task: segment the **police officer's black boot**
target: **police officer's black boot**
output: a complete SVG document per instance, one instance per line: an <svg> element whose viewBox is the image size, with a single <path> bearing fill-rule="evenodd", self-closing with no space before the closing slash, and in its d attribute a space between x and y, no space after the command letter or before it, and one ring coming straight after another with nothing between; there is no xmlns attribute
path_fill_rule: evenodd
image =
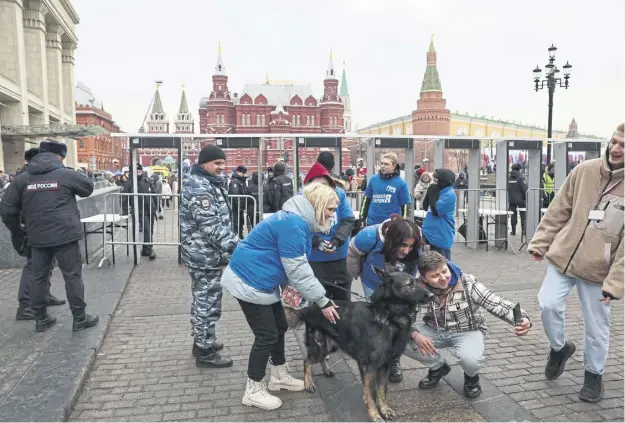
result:
<svg viewBox="0 0 625 423"><path fill-rule="evenodd" d="M34 311L30 306L26 304L20 303L17 310L16 316L16 320L35 320L36 316Z"/></svg>
<svg viewBox="0 0 625 423"><path fill-rule="evenodd" d="M233 362L230 358L226 357L222 357L219 353L215 348L206 349L198 347L197 349L196 364L197 367L206 368L223 368L232 366Z"/></svg>
<svg viewBox="0 0 625 423"><path fill-rule="evenodd" d="M63 305L67 302L65 300L61 300L57 299L54 295L50 294L49 295L46 301L46 305L49 306L56 306Z"/></svg>
<svg viewBox="0 0 625 423"><path fill-rule="evenodd" d="M397 358L393 358L390 362L389 381L393 383L398 383L402 382L403 378L402 370L400 366L400 360L398 356Z"/></svg>
<svg viewBox="0 0 625 423"><path fill-rule="evenodd" d="M50 328L56 323L56 319L48 314L46 308L44 307L42 308L34 309L36 318L36 332L43 332Z"/></svg>
<svg viewBox="0 0 625 423"><path fill-rule="evenodd" d="M224 346L222 342L216 341L213 346L213 348L217 351L218 351L222 350ZM197 346L194 341L192 349L192 353L193 357L196 357L197 356L198 346Z"/></svg>
<svg viewBox="0 0 625 423"><path fill-rule="evenodd" d="M464 377L464 383L463 392L466 398L477 398L482 393L481 388L479 381L479 373L474 376L468 376L465 372Z"/></svg>
<svg viewBox="0 0 625 423"><path fill-rule="evenodd" d="M431 389L437 386L442 378L448 374L451 370L451 368L445 361L442 366L435 370L430 369L426 377L420 381L418 385L419 389Z"/></svg>
<svg viewBox="0 0 625 423"><path fill-rule="evenodd" d="M75 332L83 330L87 328L95 326L99 321L99 317L94 315L90 315L86 313L84 309L81 309L72 311L73 315L73 331Z"/></svg>

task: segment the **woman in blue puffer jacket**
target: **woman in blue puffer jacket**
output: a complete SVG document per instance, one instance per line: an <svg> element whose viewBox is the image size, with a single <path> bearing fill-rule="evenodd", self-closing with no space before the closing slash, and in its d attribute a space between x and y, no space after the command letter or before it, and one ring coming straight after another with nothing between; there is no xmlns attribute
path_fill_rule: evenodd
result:
<svg viewBox="0 0 625 423"><path fill-rule="evenodd" d="M302 194L290 198L279 211L255 226L249 235L239 243L221 279L221 286L237 299L255 338L248 364L248 378L242 404L272 411L282 405L280 398L269 394L263 381L268 361L271 356L271 375L268 386L269 390L281 390L300 391L304 389L304 381L293 378L288 372L286 365L284 336L288 327L280 296L280 286L291 285L308 301L318 305L327 319L334 323L339 317L333 302L326 297L324 288L314 275L307 259L311 249L313 233L329 230L331 219L339 203L336 192L329 186L317 182L304 187Z"/></svg>
<svg viewBox="0 0 625 423"><path fill-rule="evenodd" d="M414 221L406 219L396 214L389 219L380 224L368 226L359 232L350 243L347 260L348 273L353 277L360 277L365 296L369 297L382 282L372 268L373 267L387 270L388 272L399 271L407 273L417 277L417 262L421 251L422 239L420 230ZM392 357L389 375L389 381L396 383L402 382L403 376L398 357Z"/></svg>

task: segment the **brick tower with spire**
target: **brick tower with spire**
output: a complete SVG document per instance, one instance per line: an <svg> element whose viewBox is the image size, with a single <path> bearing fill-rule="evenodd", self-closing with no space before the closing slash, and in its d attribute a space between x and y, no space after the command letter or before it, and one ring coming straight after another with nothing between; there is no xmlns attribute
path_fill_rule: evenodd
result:
<svg viewBox="0 0 625 423"><path fill-rule="evenodd" d="M234 104L228 86L228 77L226 73L226 68L223 61L221 45L219 43L218 48L218 55L212 80L212 90L208 98L202 101L200 105L200 129L201 133L227 133L234 132L236 125L236 117Z"/></svg>
<svg viewBox="0 0 625 423"><path fill-rule="evenodd" d="M161 84L160 80L157 84L152 110L146 122L147 128L147 133L169 133L169 121L167 115L164 111L159 90Z"/></svg>
<svg viewBox="0 0 625 423"><path fill-rule="evenodd" d="M443 97L442 87L437 68L437 54L435 50L432 37L427 54L427 64L420 92L420 96L417 102L417 109L412 112L413 135L449 135L450 127L450 112L446 107L446 101Z"/></svg>
<svg viewBox="0 0 625 423"><path fill-rule="evenodd" d="M175 126L175 132L180 134L185 133L194 133L194 121L192 115L189 111L185 90L183 85L182 91L179 109L178 113L174 122Z"/></svg>
<svg viewBox="0 0 625 423"><path fill-rule="evenodd" d="M351 101L348 89L346 73L345 68L345 63L343 63L343 68L341 81L340 88L340 96L343 103L344 108L343 119L344 124L343 125L345 132L350 132L352 129L352 120L351 105Z"/></svg>
<svg viewBox="0 0 625 423"><path fill-rule="evenodd" d="M330 51L329 63L326 72L326 76L324 80L324 93L320 103L320 124L322 132L340 133L343 132L343 120L344 106L339 95L339 83L334 66L332 52Z"/></svg>
<svg viewBox="0 0 625 423"><path fill-rule="evenodd" d="M574 117L569 125L569 126L566 138L579 138L578 126Z"/></svg>

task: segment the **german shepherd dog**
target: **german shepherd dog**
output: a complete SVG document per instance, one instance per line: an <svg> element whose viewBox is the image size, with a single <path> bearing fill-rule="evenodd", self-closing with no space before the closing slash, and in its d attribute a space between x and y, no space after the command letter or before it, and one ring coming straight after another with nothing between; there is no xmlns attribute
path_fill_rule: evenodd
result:
<svg viewBox="0 0 625 423"><path fill-rule="evenodd" d="M296 311L289 309L284 310L289 314L296 314L287 317L292 325L298 326L300 322L305 322L305 337L307 349L307 356L304 362L305 374L305 389L310 392L314 392L315 386L312 380L312 365L319 362L327 378L333 376L333 372L329 369L325 359L327 355L340 349L352 357L358 364L362 381L365 405L371 421L384 422L383 418L392 419L396 413L388 407L386 399L390 359L401 355L410 339L411 325L416 319L417 306L431 301L434 295L420 285L416 279L408 274L400 272L389 273L384 270L373 268L381 280L381 285L376 289L368 302L338 302L340 319L334 325L324 317L319 307L315 305Z"/></svg>

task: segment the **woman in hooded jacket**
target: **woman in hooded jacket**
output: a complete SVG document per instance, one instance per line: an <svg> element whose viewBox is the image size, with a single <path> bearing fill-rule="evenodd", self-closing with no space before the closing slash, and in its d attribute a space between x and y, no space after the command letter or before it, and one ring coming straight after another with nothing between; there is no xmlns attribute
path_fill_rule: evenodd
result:
<svg viewBox="0 0 625 423"><path fill-rule="evenodd" d="M318 305L327 319L334 323L339 317L333 302L325 296L325 290L314 274L307 260L311 250L313 233L329 231L332 217L340 202L335 191L327 185L315 183L306 186L301 194L288 199L281 210L258 224L244 240L240 242L222 276L221 286L237 299L255 338L248 364L248 378L242 404L268 410L278 409L282 404L281 399L268 393L264 378L267 364L271 356L271 374L268 386L270 390L300 391L304 389L304 381L293 378L288 372L286 365L284 336L288 327L280 296L280 287L284 285L292 286L308 301Z"/></svg>
<svg viewBox="0 0 625 423"><path fill-rule="evenodd" d="M446 259L451 260L451 249L453 245L455 234L455 214L457 198L454 189L455 176L454 172L448 169L436 169L433 176L434 183L429 186L423 201L423 209L428 211L424 220L422 227L424 241L431 246L431 250L436 251L443 255Z"/></svg>
<svg viewBox="0 0 625 423"><path fill-rule="evenodd" d="M317 162L311 168L304 179L304 184L322 183L331 187L335 190L339 200L339 205L331 218L329 230L323 230L313 234L312 249L308 256L308 260L316 277L321 280L337 285L338 289L326 284L327 295L331 300L347 301L351 299L351 289L352 277L348 276L346 263L351 233L355 224L354 216L345 191L342 187L337 186L339 181L332 177L328 171L321 163Z"/></svg>
<svg viewBox="0 0 625 423"><path fill-rule="evenodd" d="M411 202L410 194L407 182L400 175L400 167L398 163L398 155L394 152L389 152L382 155L379 173L373 176L367 184L360 213L360 218L364 226L382 223L393 214L400 214L402 217L407 218Z"/></svg>
<svg viewBox="0 0 625 423"><path fill-rule="evenodd" d="M427 172L423 172L418 182L415 187L414 192L415 203L416 203L418 209L420 209L421 201L423 197L426 193L428 188L432 182L432 178L431 174Z"/></svg>

